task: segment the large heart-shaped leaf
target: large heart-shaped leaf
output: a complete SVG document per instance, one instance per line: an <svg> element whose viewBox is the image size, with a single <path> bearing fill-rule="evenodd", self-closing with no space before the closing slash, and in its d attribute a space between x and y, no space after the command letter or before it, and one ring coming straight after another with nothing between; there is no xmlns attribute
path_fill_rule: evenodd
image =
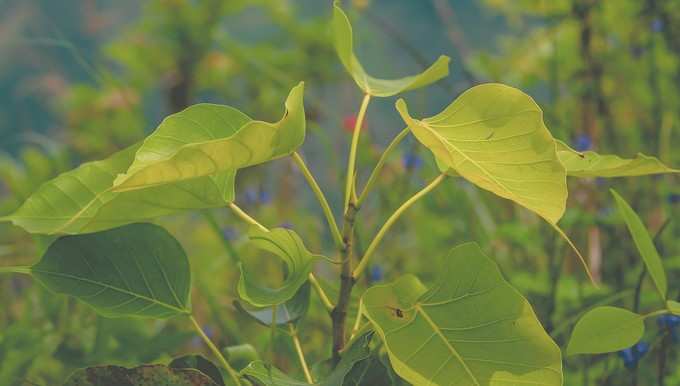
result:
<svg viewBox="0 0 680 386"><path fill-rule="evenodd" d="M615 199L620 213L624 220L639 252L642 257L647 270L653 281L662 299L666 301L667 287L667 280L665 270L652 238L639 217L630 206L617 192L612 189L611 192Z"/></svg>
<svg viewBox="0 0 680 386"><path fill-rule="evenodd" d="M354 53L353 44L353 34L351 25L347 16L335 0L332 22L332 29L335 48L341 62L359 87L367 94L379 97L393 96L402 92L426 86L448 75L449 71L448 67L450 59L446 56L441 56L430 67L420 74L392 80L374 78L368 75Z"/></svg>
<svg viewBox="0 0 680 386"><path fill-rule="evenodd" d="M250 120L247 116L232 107L206 104L199 104L167 117L151 135L145 139L135 155L135 159L125 174L118 176L114 182L116 192L141 189L214 174L219 172L235 170L269 161L289 154L302 144L305 134L305 115L303 103L304 84L300 84L292 89L285 103L286 110L282 119L275 123Z"/></svg>
<svg viewBox="0 0 680 386"><path fill-rule="evenodd" d="M197 370L193 369L176 369L160 365L147 365L129 369L117 366L102 366L94 367L78 370L71 375L63 386L219 386L211 378Z"/></svg>
<svg viewBox="0 0 680 386"><path fill-rule="evenodd" d="M563 142L558 140L557 142L557 151L559 159L566 169L568 176L585 177L612 177L635 176L668 173L679 173L680 170L668 167L656 158L639 153L632 159L625 159L615 155L601 155L592 151L579 152L571 148Z"/></svg>
<svg viewBox="0 0 680 386"><path fill-rule="evenodd" d="M543 329L529 304L502 276L496 264L482 253L477 244L469 243L454 248L444 262L435 285L428 290L411 274L391 284L372 287L362 297L367 316L383 339L391 362L397 374L413 384L474 386L527 384L562 385L562 375L560 350Z"/></svg>
<svg viewBox="0 0 680 386"><path fill-rule="evenodd" d="M32 275L52 291L75 297L95 308L100 314L110 317L132 316L154 318L165 318L190 312L189 297L191 276L188 259L181 245L166 231L157 225L140 223L128 225L110 230L82 235L66 236L60 238L50 245L40 261L31 268Z"/></svg>
<svg viewBox="0 0 680 386"><path fill-rule="evenodd" d="M271 288L258 285L258 272L248 270L244 264L240 264L241 275L237 289L240 297L252 305L259 307L266 307L281 304L291 299L306 282L315 262L321 256L313 254L307 250L299 236L292 230L285 228L276 228L269 231L265 231L253 226L249 233L250 242L257 247L281 258L287 267L287 276L279 288Z"/></svg>
<svg viewBox="0 0 680 386"><path fill-rule="evenodd" d="M620 308L608 306L594 308L587 312L576 324L567 347L567 355L587 353L591 354L613 352L633 346L642 338L644 331L644 318L636 313Z"/></svg>
<svg viewBox="0 0 680 386"><path fill-rule="evenodd" d="M234 184L235 172L231 171L221 172L211 176L201 177L140 190L121 193L111 191L114 179L120 173L124 173L133 162L135 154L142 144L137 144L121 151L104 160L86 163L45 183L25 201L23 205L11 215L3 218L33 233L52 234L75 234L99 231L135 222L145 221L157 217L191 209L199 209L223 206L234 200Z"/></svg>
<svg viewBox="0 0 680 386"><path fill-rule="evenodd" d="M478 186L517 203L535 212L554 225L561 218L565 210L567 194L566 171L558 159L553 138L543 122L542 111L531 97L517 89L500 84L483 84L467 90L442 112L430 118L419 120L410 117L405 101L399 100L396 106L402 117L418 140L432 151L443 171L451 170L472 182Z"/></svg>
<svg viewBox="0 0 680 386"><path fill-rule="evenodd" d="M274 307L268 307L256 309L250 309L243 306L240 302L234 300L234 304L237 309L249 316L259 323L265 326L270 326L274 323L278 326L284 326L290 323L296 323L305 316L309 307L311 287L309 283L305 283L292 298L285 302ZM276 312L276 318L274 318L274 312Z"/></svg>

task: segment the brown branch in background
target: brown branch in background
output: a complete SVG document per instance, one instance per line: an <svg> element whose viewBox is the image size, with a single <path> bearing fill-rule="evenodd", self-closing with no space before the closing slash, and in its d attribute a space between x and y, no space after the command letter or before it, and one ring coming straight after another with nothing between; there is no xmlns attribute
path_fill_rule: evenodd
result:
<svg viewBox="0 0 680 386"><path fill-rule="evenodd" d="M448 37L454 48L458 51L460 58L460 63L458 64L461 68L465 79L472 85L476 84L480 82L478 78L473 73L466 64L470 52L465 41L463 34L456 24L455 21L455 12L448 0L432 0L432 2L437 14L446 30Z"/></svg>

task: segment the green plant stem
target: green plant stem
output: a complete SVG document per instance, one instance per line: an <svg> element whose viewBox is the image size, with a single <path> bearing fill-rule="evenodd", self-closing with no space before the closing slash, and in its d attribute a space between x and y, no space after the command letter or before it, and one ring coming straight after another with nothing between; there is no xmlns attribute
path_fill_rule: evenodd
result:
<svg viewBox="0 0 680 386"><path fill-rule="evenodd" d="M241 218L248 223L257 227L266 232L269 232L269 229L260 223L232 202L229 206L235 214ZM309 276L313 287L324 304L328 308L329 306L332 310L332 304L329 299L327 295L312 272Z"/></svg>
<svg viewBox="0 0 680 386"><path fill-rule="evenodd" d="M391 153L401 142L409 133L410 131L408 127L406 127L394 138L383 152L381 156L369 177L364 188L359 196L356 204L359 208L363 202L375 183L388 157Z"/></svg>
<svg viewBox="0 0 680 386"><path fill-rule="evenodd" d="M297 331L292 323L288 325L289 329L298 357L306 379L308 384L314 384L314 380L308 367Z"/></svg>
<svg viewBox="0 0 680 386"><path fill-rule="evenodd" d="M442 174L437 177L421 190L415 194L401 205L388 219L376 235L369 245L361 260L356 268L353 272L352 277L356 280L358 279L366 268L371 258L377 247L387 232L400 216L411 206L417 201L431 191L441 183L446 176Z"/></svg>
<svg viewBox="0 0 680 386"><path fill-rule="evenodd" d="M344 207L344 213L347 213L352 195L354 191L355 179L356 157L357 150L360 134L367 108L371 98L370 94L365 94L360 107L355 124L351 144L348 160L347 177L345 188Z"/></svg>
<svg viewBox="0 0 680 386"><path fill-rule="evenodd" d="M663 310L659 310L648 313L641 316L644 320L645 319L670 313L670 311L666 309L661 309Z"/></svg>
<svg viewBox="0 0 680 386"><path fill-rule="evenodd" d="M320 284L316 277L311 273L309 275L309 280L312 285L317 293L321 301L324 306L329 312L333 310L334 306Z"/></svg>
<svg viewBox="0 0 680 386"><path fill-rule="evenodd" d="M338 247L341 247L343 243L341 234L326 197L302 158L297 152L293 152L292 157L313 191L322 208L330 229L332 235L335 242Z"/></svg>
<svg viewBox="0 0 680 386"><path fill-rule="evenodd" d="M352 330L350 337L350 340L354 338L357 332L359 331L362 318L364 310L363 309L363 303L360 298L359 305L356 317Z"/></svg>
<svg viewBox="0 0 680 386"><path fill-rule="evenodd" d="M238 386L242 385L238 374L234 368L230 365L226 359L215 345L205 333L200 326L196 320L192 315L188 315L195 329L213 353L217 358L221 364L227 371L234 382Z"/></svg>
<svg viewBox="0 0 680 386"><path fill-rule="evenodd" d="M12 266L8 267L0 267L0 273L16 273L30 275L31 273L31 267L25 266Z"/></svg>

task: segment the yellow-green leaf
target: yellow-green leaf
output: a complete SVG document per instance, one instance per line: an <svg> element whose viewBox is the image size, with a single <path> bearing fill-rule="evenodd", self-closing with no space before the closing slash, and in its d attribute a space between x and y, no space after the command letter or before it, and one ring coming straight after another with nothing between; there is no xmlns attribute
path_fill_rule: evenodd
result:
<svg viewBox="0 0 680 386"><path fill-rule="evenodd" d="M604 353L618 351L633 346L642 338L644 331L644 320L642 316L624 309L610 306L596 307L588 312L576 323L567 347L567 355Z"/></svg>
<svg viewBox="0 0 680 386"><path fill-rule="evenodd" d="M667 308L672 314L676 315L680 315L680 302L675 301L671 300L668 300L666 303Z"/></svg>
<svg viewBox="0 0 680 386"><path fill-rule="evenodd" d="M300 84L292 89L285 103L286 110L282 119L275 123L250 120L247 116L230 107L206 104L199 104L167 117L151 135L147 137L135 155L135 159L125 174L118 176L114 182L114 191L125 191L141 189L215 174L219 172L231 171L269 161L289 154L302 144L305 134L305 115L303 103L304 84Z"/></svg>
<svg viewBox="0 0 680 386"><path fill-rule="evenodd" d="M234 185L235 171L226 171L212 175L129 192L114 192L111 188L115 177L127 170L141 144L137 144L121 151L104 160L86 163L75 169L60 175L44 184L25 201L21 207L12 214L1 219L12 222L32 233L51 234L75 234L99 231L130 223L142 221L191 209L221 207L234 200Z"/></svg>
<svg viewBox="0 0 680 386"><path fill-rule="evenodd" d="M387 97L429 85L444 77L448 76L450 59L446 56L441 56L428 68L420 74L397 79L377 79L368 75L354 53L352 27L348 18L336 1L334 7L332 22L332 30L336 52L345 68L361 90L370 95L380 97Z"/></svg>
<svg viewBox="0 0 680 386"><path fill-rule="evenodd" d="M265 307L281 304L293 298L298 291L306 282L315 262L321 256L313 254L307 250L299 236L291 230L284 228L275 228L268 232L255 227L249 231L250 242L258 248L271 253L281 258L287 267L287 276L279 288L271 288L258 285L258 277L260 273L255 270L247 270L244 264L240 264L241 275L237 289L240 297L254 306Z"/></svg>
<svg viewBox="0 0 680 386"><path fill-rule="evenodd" d="M647 271L651 277L662 299L666 301L667 287L667 280L665 270L652 238L639 217L630 206L617 192L612 189L611 192L615 199L620 213L624 220L646 267Z"/></svg>
<svg viewBox="0 0 680 386"><path fill-rule="evenodd" d="M560 386L563 382L560 350L541 326L530 305L502 276L496 264L484 254L475 243L467 243L453 249L440 269L436 283L429 290L414 276L408 275L391 284L372 287L362 297L366 314L384 341L391 363L397 374L412 384L423 385L446 385L475 386L539 384L549 386Z"/></svg>
<svg viewBox="0 0 680 386"><path fill-rule="evenodd" d="M417 139L433 152L443 172L450 170L472 182L478 186L517 203L533 211L554 225L561 218L565 210L567 194L566 171L558 159L553 138L544 124L542 111L530 96L512 87L491 83L473 87L462 94L442 112L432 117L421 120L411 118L404 100L397 101L397 109Z"/></svg>
<svg viewBox="0 0 680 386"><path fill-rule="evenodd" d="M582 177L612 177L635 176L668 173L679 173L680 170L669 167L656 158L639 153L633 159L625 159L615 155L601 155L592 151L579 152L571 148L562 141L557 140L557 151L559 159L564 166L569 176Z"/></svg>

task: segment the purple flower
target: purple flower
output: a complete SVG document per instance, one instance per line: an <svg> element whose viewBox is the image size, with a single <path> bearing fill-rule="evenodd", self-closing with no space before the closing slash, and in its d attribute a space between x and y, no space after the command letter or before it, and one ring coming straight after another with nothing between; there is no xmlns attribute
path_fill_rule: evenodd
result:
<svg viewBox="0 0 680 386"><path fill-rule="evenodd" d="M370 274L369 274L371 283L372 282L378 282L383 280L384 276L384 271L381 265L373 265L370 270Z"/></svg>
<svg viewBox="0 0 680 386"><path fill-rule="evenodd" d="M627 348L618 352L618 356L624 361L624 366L629 369L632 369L636 367L639 360L648 352L649 348L649 344L642 341L629 348Z"/></svg>
<svg viewBox="0 0 680 386"><path fill-rule="evenodd" d="M680 202L680 194L676 193L669 193L667 197L667 201L671 204L675 204L679 202Z"/></svg>
<svg viewBox="0 0 680 386"><path fill-rule="evenodd" d="M573 145L576 150L580 152L585 151L591 149L592 145L592 141L590 137L586 134L581 134L577 136L573 142Z"/></svg>
<svg viewBox="0 0 680 386"><path fill-rule="evenodd" d="M663 29L664 25L663 21L658 18L654 18L656 19L652 20L650 27L653 32L661 32Z"/></svg>
<svg viewBox="0 0 680 386"><path fill-rule="evenodd" d="M414 170L415 170L419 169L422 165L422 160L416 153L412 152L407 152L409 153L405 153L402 157L402 164L405 169Z"/></svg>
<svg viewBox="0 0 680 386"><path fill-rule="evenodd" d="M267 204L271 202L272 200L271 194L267 190L261 189L260 188L259 195L259 202L262 204Z"/></svg>
<svg viewBox="0 0 680 386"><path fill-rule="evenodd" d="M293 229L293 225L292 223L288 221L285 221L279 225L282 228L288 229L292 230Z"/></svg>
<svg viewBox="0 0 680 386"><path fill-rule="evenodd" d="M236 230L235 229L231 227L227 227L222 230L222 235L224 239L229 240L234 240L238 238L238 234Z"/></svg>
<svg viewBox="0 0 680 386"><path fill-rule="evenodd" d="M665 315L659 316L657 319L657 325L661 328L675 329L676 328L680 325L680 316L667 314Z"/></svg>

